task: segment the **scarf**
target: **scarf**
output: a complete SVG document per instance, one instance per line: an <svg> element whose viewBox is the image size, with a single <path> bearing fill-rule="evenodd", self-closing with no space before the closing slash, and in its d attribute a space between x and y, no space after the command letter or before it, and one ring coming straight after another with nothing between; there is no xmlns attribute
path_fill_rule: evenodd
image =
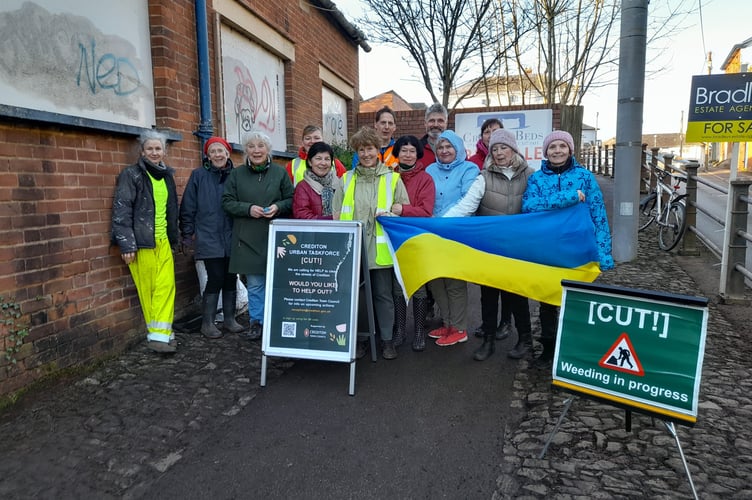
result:
<svg viewBox="0 0 752 500"><path fill-rule="evenodd" d="M251 159L247 159L246 162L247 166L251 169L251 171L258 173L262 173L268 169L271 163L271 158L268 158L266 163L261 165L253 165L250 160Z"/></svg>
<svg viewBox="0 0 752 500"><path fill-rule="evenodd" d="M144 166L145 166L148 173L155 179L159 181L163 179L168 172L167 168L161 161L159 164L155 164L145 157L142 157Z"/></svg>
<svg viewBox="0 0 752 500"><path fill-rule="evenodd" d="M334 193L333 180L335 175L333 171L329 170L325 176L321 177L317 175L309 168L307 168L304 174L304 180L312 187L315 192L321 196L322 202L322 215L327 216L332 216L332 201Z"/></svg>

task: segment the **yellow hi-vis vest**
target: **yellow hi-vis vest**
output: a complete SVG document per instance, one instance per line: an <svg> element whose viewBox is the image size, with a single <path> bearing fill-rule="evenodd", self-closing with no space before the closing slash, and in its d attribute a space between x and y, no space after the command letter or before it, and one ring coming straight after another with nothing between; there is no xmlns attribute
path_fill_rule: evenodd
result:
<svg viewBox="0 0 752 500"><path fill-rule="evenodd" d="M376 213L383 212L389 212L393 203L394 193L398 181L400 177L398 173L391 171L379 177ZM344 196L340 216L340 220L345 220L349 221L353 220L354 208L354 200L356 179L354 171L349 171L344 176ZM393 265L393 261L390 254L383 228L379 222L375 220L376 250L375 263L381 266L386 266Z"/></svg>
<svg viewBox="0 0 752 500"><path fill-rule="evenodd" d="M307 161L298 157L293 159L291 164L291 168L293 175L293 182L294 188L301 181L304 179L304 175L307 168ZM332 164L332 171L337 174L336 170L336 166L333 159Z"/></svg>

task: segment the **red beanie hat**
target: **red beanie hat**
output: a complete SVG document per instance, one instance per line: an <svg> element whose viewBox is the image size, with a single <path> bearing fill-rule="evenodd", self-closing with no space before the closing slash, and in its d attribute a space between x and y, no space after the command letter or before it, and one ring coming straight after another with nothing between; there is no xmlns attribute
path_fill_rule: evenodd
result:
<svg viewBox="0 0 752 500"><path fill-rule="evenodd" d="M207 156L209 147L213 144L218 143L227 149L228 153L232 153L232 148L226 140L222 138L217 136L210 137L205 143L203 150L205 156Z"/></svg>
<svg viewBox="0 0 752 500"><path fill-rule="evenodd" d="M568 145L570 152L570 156L573 156L575 151L573 138L570 133L562 130L557 130L552 132L544 139L543 144L543 154L547 159L547 151L550 144L554 141L559 140L564 142Z"/></svg>

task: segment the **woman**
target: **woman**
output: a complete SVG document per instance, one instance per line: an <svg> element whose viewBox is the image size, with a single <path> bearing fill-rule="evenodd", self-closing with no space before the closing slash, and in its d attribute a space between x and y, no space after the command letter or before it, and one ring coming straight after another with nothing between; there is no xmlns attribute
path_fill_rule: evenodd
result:
<svg viewBox="0 0 752 500"><path fill-rule="evenodd" d="M287 163L286 170L292 181L295 188L303 178L307 167L307 160L310 155L309 150L312 145L323 140L323 132L320 126L314 125L308 125L303 129L301 145L298 151L298 157ZM332 167L335 171L337 176L340 177L347 171L345 167L338 159L334 158Z"/></svg>
<svg viewBox="0 0 752 500"><path fill-rule="evenodd" d="M271 155L272 145L268 136L260 132L251 132L244 141L245 161L241 167L232 170L226 182L222 203L223 208L233 219L232 248L228 272L246 275L250 329L246 339L255 340L261 338L265 299L267 246L269 223L273 218L289 215L292 207L293 185L284 168L273 163Z"/></svg>
<svg viewBox="0 0 752 500"><path fill-rule="evenodd" d="M375 130L364 126L350 138L350 145L358 154L359 162L355 169L343 176L344 189L335 192L333 206L336 220L358 220L364 223L364 243L367 253L372 295L378 328L382 343L382 357L388 360L395 359L397 355L392 338L394 321L393 291L395 284L392 259L387 246L383 229L375 218L380 215L389 215L394 204L410 204L407 192L399 174L391 170L381 162L379 148L380 140ZM362 357L365 353L365 344L359 341L357 356Z"/></svg>
<svg viewBox="0 0 752 500"><path fill-rule="evenodd" d="M409 206L398 203L393 204L391 212L397 215L412 217L431 217L435 200L435 189L433 180L419 160L423 157L423 148L419 139L411 135L399 137L393 146L393 151L399 161L397 171L405 185L410 202ZM413 311L415 330L415 334L412 346L413 351L423 351L425 347L425 340L426 336L425 325L429 302L426 287L422 285L413 295ZM401 287L397 287L394 296L395 320L393 339L396 348L405 342L406 335L405 331L407 311L407 303Z"/></svg>
<svg viewBox="0 0 752 500"><path fill-rule="evenodd" d="M520 154L514 133L503 129L496 129L489 138L489 153L486 158L484 168L476 179L467 195L458 206L466 205L463 215L474 213L479 216L500 215L513 215L521 212L522 198L527 186L527 181L534 171ZM494 353L497 338L496 325L500 298L504 307L514 319L518 334L518 343L507 355L514 359L520 359L530 352L532 346L531 325L528 298L481 284L481 309L483 337L483 343L474 354L474 360L484 361Z"/></svg>
<svg viewBox="0 0 752 500"><path fill-rule="evenodd" d="M232 220L222 208L222 198L225 182L233 168L233 164L230 158L231 146L222 137L210 137L204 145L205 162L202 166L192 171L184 192L180 207L180 225L182 244L185 253L192 253L195 259L203 261L207 276L206 284L202 298L202 316L201 333L206 337L212 339L222 338L223 334L214 324L220 291L222 295L223 309L223 330L239 334L244 328L235 320L236 306L236 274L229 272L232 232Z"/></svg>
<svg viewBox="0 0 752 500"><path fill-rule="evenodd" d="M342 189L341 179L337 176L333 167L334 153L332 147L323 142L317 142L310 147L306 164L306 168L302 181L295 188L293 200L293 217L297 219L309 219L332 220L332 202L335 192Z"/></svg>
<svg viewBox="0 0 752 500"><path fill-rule="evenodd" d="M522 201L522 213L560 209L580 203L587 203L594 229L599 255L600 269L604 271L615 267L611 252L611 238L603 196L599 186L593 174L579 164L574 155L574 140L568 132L559 130L551 133L543 140L543 150L544 158L541 164L541 168L530 177ZM539 313L541 328L541 342L543 350L538 359L544 363L552 361L558 322L558 308L552 305L541 303Z"/></svg>
<svg viewBox="0 0 752 500"><path fill-rule="evenodd" d="M450 211L467 193L479 173L478 166L466 160L466 153L462 139L454 131L446 130L440 135L436 145L436 162L428 166L426 170L434 180L436 194L433 215L437 217L453 216ZM430 282L428 286L442 314L443 326L429 332L428 337L435 338L438 346L448 346L467 341L467 283L461 280L446 278L439 278Z"/></svg>
<svg viewBox="0 0 752 500"><path fill-rule="evenodd" d="M147 328L147 346L153 351L163 353L175 353L177 345L172 328L174 315L175 279L172 246L178 244L178 200L173 170L164 164L166 139L164 135L154 131L147 131L139 138L140 158L136 163L125 168L117 178L112 211L112 239L119 247L121 258L128 266L135 284Z"/></svg>
<svg viewBox="0 0 752 500"><path fill-rule="evenodd" d="M498 118L490 118L485 120L481 126L481 136L476 144L476 153L467 160L476 164L479 169L483 169L487 157L490 150L489 147L489 141L492 133L496 130L503 129L503 124Z"/></svg>

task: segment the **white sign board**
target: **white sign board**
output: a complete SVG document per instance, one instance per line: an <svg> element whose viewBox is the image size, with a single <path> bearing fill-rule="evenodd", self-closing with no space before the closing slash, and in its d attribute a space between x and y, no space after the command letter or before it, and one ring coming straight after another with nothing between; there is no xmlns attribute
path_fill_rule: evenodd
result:
<svg viewBox="0 0 752 500"><path fill-rule="evenodd" d="M542 110L526 110L502 112L466 113L456 113L455 118L455 132L462 137L466 148L471 154L475 153L477 142L481 135L481 126L486 119L497 118L503 123L505 129L512 131L515 135L520 152L525 158L530 166L534 169L539 169L543 154L542 148L543 140L552 130L553 116L551 108Z"/></svg>
<svg viewBox="0 0 752 500"><path fill-rule="evenodd" d="M274 150L283 151L287 150L285 129L284 82L284 61L229 27L222 25L221 34L225 135L229 142L242 144L246 135L251 131L259 131L269 135Z"/></svg>

